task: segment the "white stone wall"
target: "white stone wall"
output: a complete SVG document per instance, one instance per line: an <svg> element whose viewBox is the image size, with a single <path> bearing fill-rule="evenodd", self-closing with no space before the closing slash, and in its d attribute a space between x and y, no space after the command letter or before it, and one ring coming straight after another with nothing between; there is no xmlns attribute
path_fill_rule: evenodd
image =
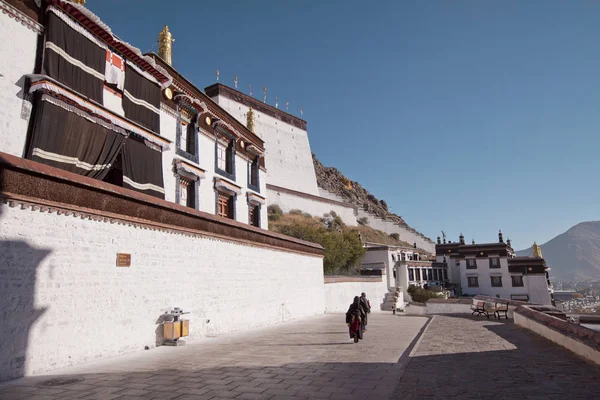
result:
<svg viewBox="0 0 600 400"><path fill-rule="evenodd" d="M524 285L528 289L529 299L530 303L545 305L552 305L551 298L546 279L545 275L535 274L537 275L527 275L523 277ZM518 294L517 292L512 294Z"/></svg>
<svg viewBox="0 0 600 400"><path fill-rule="evenodd" d="M276 204L280 206L282 210L286 213L294 209L299 209L314 216L322 217L324 214L329 213L333 210L337 213L347 226L357 226L356 218L354 214L354 208L342 206L333 202L326 198L319 200L299 196L292 193L277 190L269 188L267 191L268 204Z"/></svg>
<svg viewBox="0 0 600 400"><path fill-rule="evenodd" d="M383 263L385 267L385 273L384 280L386 284L389 288L395 287L396 283L394 277L394 268L395 262L392 258L392 253L396 253L395 251L382 249L383 250L368 250L363 257L361 261L362 265L368 264Z"/></svg>
<svg viewBox="0 0 600 400"><path fill-rule="evenodd" d="M198 204L200 210L212 214L216 214L214 179L219 175L215 173L215 140L204 134L197 135L199 151L199 163L196 164L176 154L176 131L177 119L173 116L172 111L168 112L163 108L161 112L161 136L172 141L170 149L163 152L163 172L165 191L165 200L175 202L176 196L176 175L173 169L173 159L181 159L206 171L205 178L200 180ZM248 187L248 159L238 153L235 158L236 179L233 183L241 187L242 194L238 195L236 201L236 220L245 223L249 223L247 193L252 191ZM267 197L266 185L267 181L266 171L259 170L260 191L259 196ZM267 206L263 205L261 209L261 228L268 229L268 221Z"/></svg>
<svg viewBox="0 0 600 400"><path fill-rule="evenodd" d="M567 335L541 323L518 313L514 313L514 323L522 327L530 330L567 349L599 365L600 365L600 351L599 351L583 342Z"/></svg>
<svg viewBox="0 0 600 400"><path fill-rule="evenodd" d="M23 100L24 75L34 73L37 48L38 33L25 26L11 17L7 14L0 12L0 60L0 151L20 157L24 155L28 126L31 110L31 103Z"/></svg>
<svg viewBox="0 0 600 400"><path fill-rule="evenodd" d="M324 309L322 258L209 238L192 237L30 210L0 204L0 211L0 344L0 380L24 374L29 375L96 359L136 351L155 346L157 323L160 315L176 306L190 312L184 317L190 320L190 340L322 314ZM131 253L131 268L119 268L115 266L117 252Z"/></svg>
<svg viewBox="0 0 600 400"><path fill-rule="evenodd" d="M384 220L361 209L357 209L357 219L365 217L368 219L368 226L375 229L382 231L388 234L394 233L398 233L400 240L404 241L410 244L417 243L417 247L429 252L435 254L435 244L431 241L426 239L422 236L403 227L398 225L392 221Z"/></svg>
<svg viewBox="0 0 600 400"><path fill-rule="evenodd" d="M347 282L327 283L324 285L325 309L327 313L343 312L347 311L355 296L360 296L361 292L365 292L370 302L372 312L380 312L387 291L387 285L385 280L380 282Z"/></svg>
<svg viewBox="0 0 600 400"><path fill-rule="evenodd" d="M265 159L268 182L274 185L314 195L319 195L308 135L306 131L283 122L254 109L256 134L265 142ZM222 96L217 96L212 99L244 125L246 125L246 117L249 107Z"/></svg>

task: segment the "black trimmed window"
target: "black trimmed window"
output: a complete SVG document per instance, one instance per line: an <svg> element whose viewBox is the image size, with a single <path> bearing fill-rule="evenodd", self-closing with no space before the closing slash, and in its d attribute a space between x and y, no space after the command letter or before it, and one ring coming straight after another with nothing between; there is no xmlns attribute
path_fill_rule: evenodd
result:
<svg viewBox="0 0 600 400"><path fill-rule="evenodd" d="M216 189L216 215L227 218L231 219L235 219L235 195L222 191Z"/></svg>
<svg viewBox="0 0 600 400"><path fill-rule="evenodd" d="M248 177L248 187L256 192L260 192L260 187L259 164L259 158L257 155L253 161L248 163L248 170L249 168Z"/></svg>
<svg viewBox="0 0 600 400"><path fill-rule="evenodd" d="M469 269L476 269L477 267L477 262L475 258L469 258L471 259L466 259L466 268Z"/></svg>
<svg viewBox="0 0 600 400"><path fill-rule="evenodd" d="M415 270L416 274L416 280L419 281L421 280L421 270L420 268L416 268Z"/></svg>
<svg viewBox="0 0 600 400"><path fill-rule="evenodd" d="M408 269L409 281L414 281L414 272L413 268L410 268Z"/></svg>
<svg viewBox="0 0 600 400"><path fill-rule="evenodd" d="M260 218L261 206L258 204L249 203L248 206L248 214L249 224L253 226L260 227Z"/></svg>
<svg viewBox="0 0 600 400"><path fill-rule="evenodd" d="M428 269L427 272L427 280L433 280L433 273L432 269Z"/></svg>
<svg viewBox="0 0 600 400"><path fill-rule="evenodd" d="M198 209L198 181L187 178L177 174L176 189L176 202L181 205L192 208Z"/></svg>
<svg viewBox="0 0 600 400"><path fill-rule="evenodd" d="M438 280L438 271L437 269L433 269L433 280Z"/></svg>
<svg viewBox="0 0 600 400"><path fill-rule="evenodd" d="M478 281L478 277L467 277L468 288L469 287L479 287Z"/></svg>
<svg viewBox="0 0 600 400"><path fill-rule="evenodd" d="M217 138L215 145L215 172L234 181L235 181L235 139L229 136L225 137L221 136Z"/></svg>
<svg viewBox="0 0 600 400"><path fill-rule="evenodd" d="M512 275L511 277L512 287L522 287L524 286L523 277L522 275Z"/></svg>
<svg viewBox="0 0 600 400"><path fill-rule="evenodd" d="M492 288L493 287L502 287L502 277L500 276L491 276L490 278Z"/></svg>
<svg viewBox="0 0 600 400"><path fill-rule="evenodd" d="M448 280L448 273L447 269L443 269L443 278L444 280Z"/></svg>
<svg viewBox="0 0 600 400"><path fill-rule="evenodd" d="M500 259L497 257L492 257L490 258L489 259L489 267L492 268L500 268Z"/></svg>
<svg viewBox="0 0 600 400"><path fill-rule="evenodd" d="M193 117L190 122L185 121L181 116L181 111L177 120L176 143L176 154L197 164L199 163L199 142L196 117Z"/></svg>

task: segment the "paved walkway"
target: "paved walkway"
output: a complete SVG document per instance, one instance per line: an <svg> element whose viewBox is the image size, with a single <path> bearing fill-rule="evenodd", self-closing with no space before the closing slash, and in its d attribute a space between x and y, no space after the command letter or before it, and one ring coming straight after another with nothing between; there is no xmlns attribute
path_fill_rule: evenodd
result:
<svg viewBox="0 0 600 400"><path fill-rule="evenodd" d="M135 354L53 372L47 376L32 377L13 382L7 387L0 385L0 399L22 399L47 400L76 398L95 399L215 399L226 398L247 399L311 398L320 399L385 399L391 397L400 377L401 370L397 362L427 321L425 317L399 317L388 314L371 313L365 339L357 344L350 342L343 314L330 314L304 321L286 324L254 331L248 334L197 341L181 347L162 347ZM50 386L57 377L66 382L76 379L80 381L58 386Z"/></svg>
<svg viewBox="0 0 600 400"><path fill-rule="evenodd" d="M389 314L371 314L369 328L364 341L358 344L351 343L346 332L343 314L333 314L312 319L214 339L204 340L178 348L165 347L57 371L44 375L0 384L0 399L56 400L61 399L218 399L225 398L248 399L449 399L597 399L600 392L600 368L532 333L507 322L489 321L468 316L462 317L436 316L428 323L425 317L396 316Z"/></svg>
<svg viewBox="0 0 600 400"><path fill-rule="evenodd" d="M434 316L412 352L395 394L395 398L410 399L487 399L492 400L511 399L543 400L554 399L600 399L600 367L537 335L508 321L497 321L467 316L462 317Z"/></svg>

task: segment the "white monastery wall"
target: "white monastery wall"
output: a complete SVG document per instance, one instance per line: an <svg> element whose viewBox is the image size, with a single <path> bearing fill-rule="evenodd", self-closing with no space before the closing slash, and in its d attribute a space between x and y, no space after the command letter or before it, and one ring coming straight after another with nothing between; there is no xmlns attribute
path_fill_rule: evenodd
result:
<svg viewBox="0 0 600 400"><path fill-rule="evenodd" d="M324 293L326 309L326 313L346 312L353 301L354 296L360 296L361 292L365 292L370 302L372 312L380 312L386 294L388 290L386 282L383 280L379 282L346 282L326 283L324 286Z"/></svg>
<svg viewBox="0 0 600 400"><path fill-rule="evenodd" d="M319 193L319 196L333 200L341 202L347 202L347 200L341 196L337 195L319 187L318 189Z"/></svg>
<svg viewBox="0 0 600 400"><path fill-rule="evenodd" d="M0 59L0 140L3 152L20 157L24 155L29 119L32 107L30 102L23 99L24 94L23 89L25 82L24 75L34 73L37 48L38 33L31 28L24 25L6 13L0 11ZM0 8L9 7L4 2L0 2ZM19 18L27 18L17 11ZM30 24L35 24L32 20Z"/></svg>
<svg viewBox="0 0 600 400"><path fill-rule="evenodd" d="M435 245L433 242L426 239L422 236L403 227L398 225L392 221L383 220L383 219L375 216L359 208L357 211L357 219L365 217L368 219L368 226L387 233L388 235L392 233L398 233L400 240L404 241L410 244L417 243L417 247L425 250L431 253L435 254Z"/></svg>
<svg viewBox="0 0 600 400"><path fill-rule="evenodd" d="M172 202L175 202L176 198L176 180L175 175L173 172L173 159L175 158L176 140L176 131L177 119L165 110L166 109L161 108L160 113L160 132L162 136L172 142L168 150L164 150L162 154L163 172L163 178L165 194L165 200Z"/></svg>
<svg viewBox="0 0 600 400"><path fill-rule="evenodd" d="M215 140L202 133L198 133L199 163L197 164L176 154L176 134L177 118L162 108L160 118L162 136L172 141L170 148L164 151L162 159L163 165L163 177L165 192L165 200L176 202L176 176L173 166L173 159L180 159L205 171L205 177L200 180L198 199L199 210L212 214L216 213L214 182L215 177L221 178L241 187L241 191L236 200L236 220L245 223L249 223L247 196L248 192L255 193L248 188L248 160L238 153L235 159L235 181L230 180L215 173ZM262 197L266 197L266 173L262 168L259 172L260 193L257 193ZM267 208L264 204L261 208L261 228L268 229L268 217Z"/></svg>
<svg viewBox="0 0 600 400"><path fill-rule="evenodd" d="M319 195L308 135L306 131L281 121L254 109L256 134L265 142L265 160L268 183L275 185L313 195ZM212 99L244 125L246 124L246 117L249 107L220 95Z"/></svg>
<svg viewBox="0 0 600 400"><path fill-rule="evenodd" d="M529 302L535 304L548 305L552 304L550 292L549 293L546 277L543 275L535 274L537 275L527 275L523 277L524 286L528 287Z"/></svg>
<svg viewBox="0 0 600 400"><path fill-rule="evenodd" d="M190 340L322 314L324 304L322 258L206 237L202 238L145 229L14 207L0 204L0 286L2 290L2 302L6 307L0 315L0 343L4 344L0 357L0 380L18 376L20 372L30 375L66 366L140 350L145 346L154 347L157 339L157 319L166 311L178 306L191 313L184 316L190 320ZM131 266L127 269L114 267L117 252L131 253ZM25 346L27 351L15 357L15 346Z"/></svg>
<svg viewBox="0 0 600 400"><path fill-rule="evenodd" d="M335 203L331 202L324 198L318 200L301 196L291 193L270 188L267 188L267 194L268 204L276 204L280 206L282 210L286 213L294 209L299 209L314 216L322 217L323 214L330 213L332 210L336 212L347 226L357 226L356 218L354 214L354 208L350 207L345 207Z"/></svg>

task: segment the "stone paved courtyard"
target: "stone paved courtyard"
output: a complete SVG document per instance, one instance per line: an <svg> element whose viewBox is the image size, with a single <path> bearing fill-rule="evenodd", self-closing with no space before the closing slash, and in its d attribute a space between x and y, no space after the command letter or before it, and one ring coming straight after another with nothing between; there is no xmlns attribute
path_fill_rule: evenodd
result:
<svg viewBox="0 0 600 400"><path fill-rule="evenodd" d="M331 314L308 320L200 341L177 348L162 347L134 354L51 372L47 374L0 384L0 399L179 399L298 399L303 398L326 399L509 399L599 399L600 387L600 368L541 338L508 322L489 321L472 317L434 316L430 322L424 317L395 316L390 314L371 314L369 328L364 341L358 344L351 343L346 333L343 314Z"/></svg>

